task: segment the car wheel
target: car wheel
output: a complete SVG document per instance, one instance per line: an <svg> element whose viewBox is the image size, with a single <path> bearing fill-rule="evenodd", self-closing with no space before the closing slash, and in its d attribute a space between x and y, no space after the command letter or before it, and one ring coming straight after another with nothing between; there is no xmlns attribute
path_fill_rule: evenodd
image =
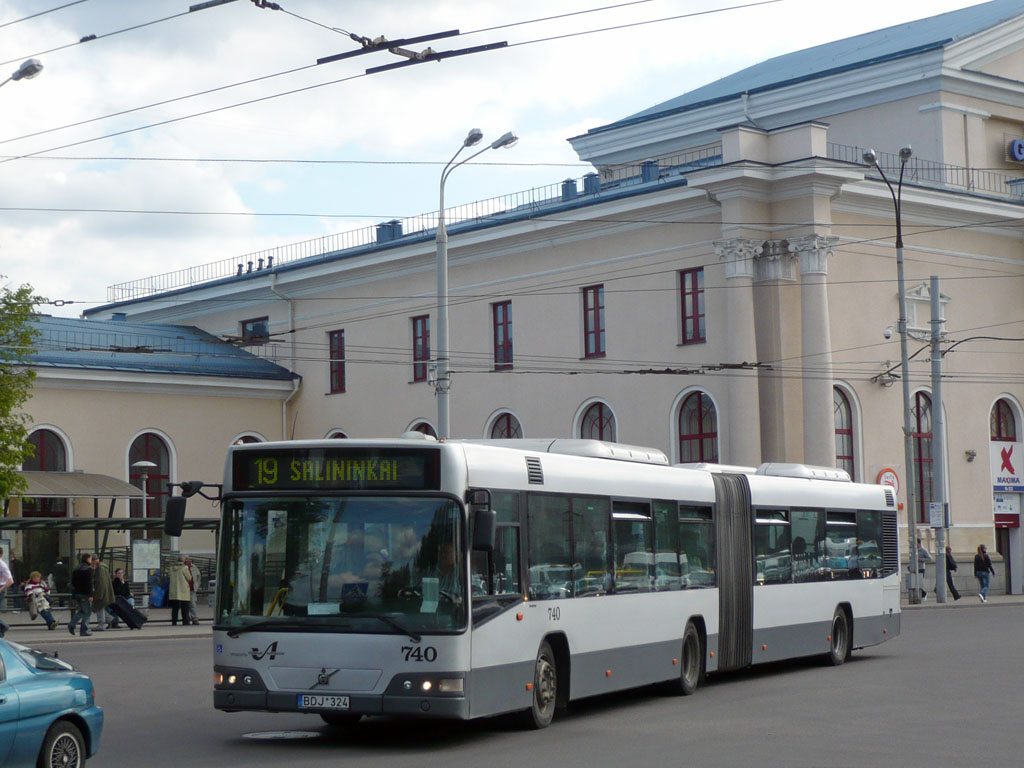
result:
<svg viewBox="0 0 1024 768"><path fill-rule="evenodd" d="M81 768L85 765L86 755L86 749L84 739L79 729L71 723L66 721L58 721L53 724L46 733L37 763L37 768Z"/></svg>
<svg viewBox="0 0 1024 768"><path fill-rule="evenodd" d="M544 641L540 646L536 659L531 705L525 714L525 723L529 728L539 729L547 727L552 721L556 709L557 691L557 668L554 654L548 642Z"/></svg>

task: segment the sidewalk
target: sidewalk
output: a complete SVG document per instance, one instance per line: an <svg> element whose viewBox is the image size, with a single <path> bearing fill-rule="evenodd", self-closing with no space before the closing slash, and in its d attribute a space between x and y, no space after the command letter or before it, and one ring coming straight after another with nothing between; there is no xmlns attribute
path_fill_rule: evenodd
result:
<svg viewBox="0 0 1024 768"><path fill-rule="evenodd" d="M40 617L32 621L27 612L1 612L0 617L10 627L4 638L32 647L51 645L57 643L98 642L118 640L157 639L188 637L212 637L213 608L201 601L198 607L200 625L170 625L170 608L146 608L142 611L150 618L140 630L129 630L122 621L119 628L96 632L95 617L90 623L91 636L83 637L76 633L73 637L66 631L70 613L67 607L53 607L52 612L59 625L53 630L48 630Z"/></svg>
<svg viewBox="0 0 1024 768"><path fill-rule="evenodd" d="M905 590L901 594L901 610L922 610L936 608L943 609L950 608L988 608L1000 606L1024 605L1024 594L996 594L989 592L986 603L982 603L976 593L968 594L961 593L961 600L955 602L947 590L946 603L940 603L936 602L934 593L930 588L927 593L927 600L921 604L909 605Z"/></svg>

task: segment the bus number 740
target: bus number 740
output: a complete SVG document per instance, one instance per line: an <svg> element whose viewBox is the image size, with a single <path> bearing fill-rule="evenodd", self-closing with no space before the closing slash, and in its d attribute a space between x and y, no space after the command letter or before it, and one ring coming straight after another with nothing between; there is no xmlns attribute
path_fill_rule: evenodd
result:
<svg viewBox="0 0 1024 768"><path fill-rule="evenodd" d="M404 655L405 661L428 662L434 662L437 657L437 649L432 646L421 647L417 646L402 646L400 650Z"/></svg>

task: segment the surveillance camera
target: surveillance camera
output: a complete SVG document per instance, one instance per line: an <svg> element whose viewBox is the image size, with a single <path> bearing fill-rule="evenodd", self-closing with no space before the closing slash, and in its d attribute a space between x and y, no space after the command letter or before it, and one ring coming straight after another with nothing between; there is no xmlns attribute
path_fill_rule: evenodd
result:
<svg viewBox="0 0 1024 768"><path fill-rule="evenodd" d="M885 339L890 339L892 335L892 329L887 327L883 332L883 333Z"/></svg>

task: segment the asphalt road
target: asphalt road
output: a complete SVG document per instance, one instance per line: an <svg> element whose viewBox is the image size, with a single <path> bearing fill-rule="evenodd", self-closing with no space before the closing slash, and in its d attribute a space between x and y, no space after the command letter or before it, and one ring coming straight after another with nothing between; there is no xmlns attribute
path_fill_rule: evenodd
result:
<svg viewBox="0 0 1024 768"><path fill-rule="evenodd" d="M209 635L161 639L132 634L98 643L60 642L59 654L93 676L106 718L102 750L88 765L204 768L208 766L320 766L326 764L399 767L438 764L455 767L551 765L621 768L636 766L895 766L1018 765L1022 754L1021 720L1024 715L1024 605L977 605L954 610L905 611L902 636L879 647L858 652L842 667L830 668L813 661L790 662L712 678L692 697L680 699L650 688L579 702L545 731L523 731L510 717L467 723L407 722L379 718L363 721L352 736L335 732L310 715L224 714L212 709L212 656ZM302 731L290 738L256 739L252 734L273 731Z"/></svg>

